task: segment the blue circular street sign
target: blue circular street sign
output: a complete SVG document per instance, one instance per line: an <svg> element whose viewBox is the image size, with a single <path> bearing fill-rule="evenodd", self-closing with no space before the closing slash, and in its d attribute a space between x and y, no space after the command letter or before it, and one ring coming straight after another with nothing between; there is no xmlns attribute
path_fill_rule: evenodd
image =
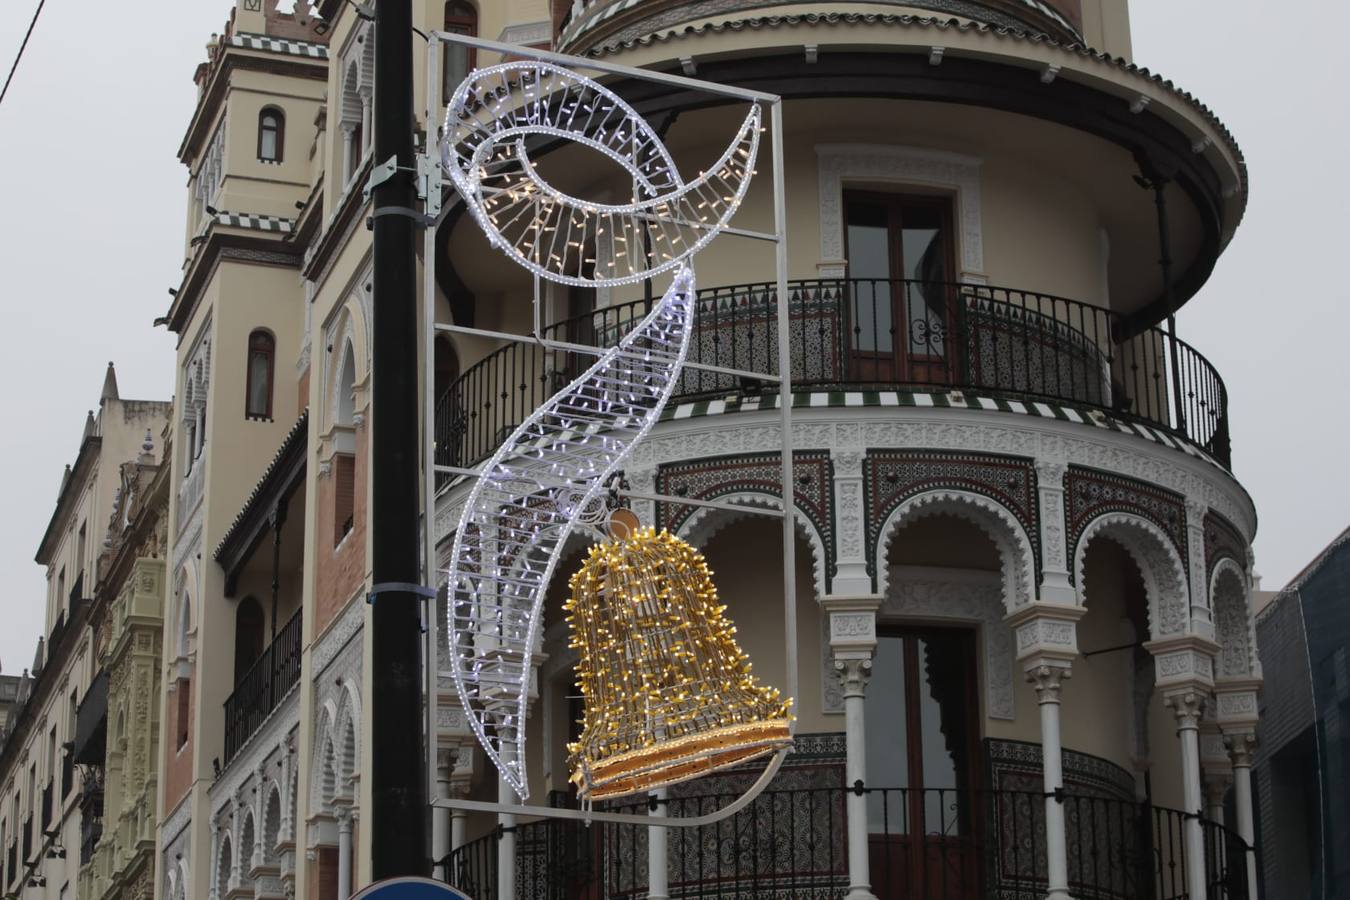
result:
<svg viewBox="0 0 1350 900"><path fill-rule="evenodd" d="M409 876L390 879L372 884L352 896L351 900L473 900L468 895L443 883L426 878Z"/></svg>

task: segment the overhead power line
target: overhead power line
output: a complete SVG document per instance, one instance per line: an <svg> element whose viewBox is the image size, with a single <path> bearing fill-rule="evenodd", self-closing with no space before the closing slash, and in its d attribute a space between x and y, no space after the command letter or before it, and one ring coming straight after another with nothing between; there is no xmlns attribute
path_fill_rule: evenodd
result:
<svg viewBox="0 0 1350 900"><path fill-rule="evenodd" d="M6 79L3 87L0 91L0 103L2 103L19 64L46 0L39 0L35 12Z"/></svg>

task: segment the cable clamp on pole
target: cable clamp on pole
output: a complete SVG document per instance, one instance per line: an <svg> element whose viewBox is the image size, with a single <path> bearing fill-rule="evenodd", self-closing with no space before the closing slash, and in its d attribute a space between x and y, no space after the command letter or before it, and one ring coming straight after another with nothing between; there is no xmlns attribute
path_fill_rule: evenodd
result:
<svg viewBox="0 0 1350 900"><path fill-rule="evenodd" d="M400 206L385 206L376 208L368 218L367 223L368 230L372 228L375 219L384 216L400 216L412 219L417 226L424 227L434 224L436 218L423 214L412 208Z"/></svg>
<svg viewBox="0 0 1350 900"><path fill-rule="evenodd" d="M427 599L434 599L437 594L436 590L422 585L400 582L382 582L373 585L367 595L367 604L373 604L380 593L411 593Z"/></svg>

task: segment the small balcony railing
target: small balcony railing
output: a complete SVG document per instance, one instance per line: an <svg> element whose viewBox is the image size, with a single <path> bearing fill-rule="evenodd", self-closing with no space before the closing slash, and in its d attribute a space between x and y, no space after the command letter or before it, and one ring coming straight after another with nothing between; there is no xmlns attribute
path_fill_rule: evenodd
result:
<svg viewBox="0 0 1350 900"><path fill-rule="evenodd" d="M1229 449L1226 389L1218 373L1197 351L1158 327L1130 332L1125 321L1110 310L1058 297L989 286L918 281L843 279L791 282L788 309L793 389L860 390L903 387L970 391L1013 399L1061 402L1100 409L1115 416L1142 421L1196 444L1227 466ZM505 345L469 369L438 398L435 423L438 463L470 467L489 455L531 411L584 370L595 358L586 354L545 350L521 341ZM777 373L776 288L770 283L700 290L687 360L745 371ZM646 300L609 307L546 327L543 337L590 346L610 345L650 309ZM685 368L671 402L773 391L773 385L715 372Z"/></svg>
<svg viewBox="0 0 1350 900"><path fill-rule="evenodd" d="M92 860L103 833L104 791L102 779L96 775L85 780L82 786L80 803L81 817L79 862L82 867Z"/></svg>
<svg viewBox="0 0 1350 900"><path fill-rule="evenodd" d="M300 674L302 609L297 611L239 681L224 705L225 725L224 763L228 765L235 755L261 726L298 681Z"/></svg>
<svg viewBox="0 0 1350 900"><path fill-rule="evenodd" d="M1020 791L961 791L946 789L870 789L866 792L869 824L869 872L873 893L881 900L978 900L1042 900L1048 889L1044 794ZM671 897L732 898L752 897L843 898L848 886L846 788L765 791L745 810L711 826L667 830L667 883ZM1162 900L1186 896L1184 813L1106 797L1064 796L1070 895L1093 900ZM648 893L647 827L543 820L516 826L516 897L522 900L636 900ZM1204 846L1208 900L1247 900L1245 843L1221 826L1206 821ZM497 846L500 829L454 850L450 859L450 882L473 896L498 896ZM710 812L734 800L734 794L679 797L666 801L669 814L687 817ZM645 802L608 808L640 813L648 807Z"/></svg>

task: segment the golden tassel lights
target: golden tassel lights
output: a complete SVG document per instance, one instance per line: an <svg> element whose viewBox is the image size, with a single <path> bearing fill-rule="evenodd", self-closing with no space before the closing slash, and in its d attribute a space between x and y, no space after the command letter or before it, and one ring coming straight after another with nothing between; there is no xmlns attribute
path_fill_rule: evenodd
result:
<svg viewBox="0 0 1350 900"><path fill-rule="evenodd" d="M791 699L783 699L777 689L760 685L751 672L751 663L739 646L702 555L690 545L666 532L648 528L594 546L585 564L571 579L571 596L565 605L574 648L578 650L577 678L584 701L584 723L579 741L568 746L571 777L581 798L592 801L631 794L691 779L790 746Z"/></svg>

